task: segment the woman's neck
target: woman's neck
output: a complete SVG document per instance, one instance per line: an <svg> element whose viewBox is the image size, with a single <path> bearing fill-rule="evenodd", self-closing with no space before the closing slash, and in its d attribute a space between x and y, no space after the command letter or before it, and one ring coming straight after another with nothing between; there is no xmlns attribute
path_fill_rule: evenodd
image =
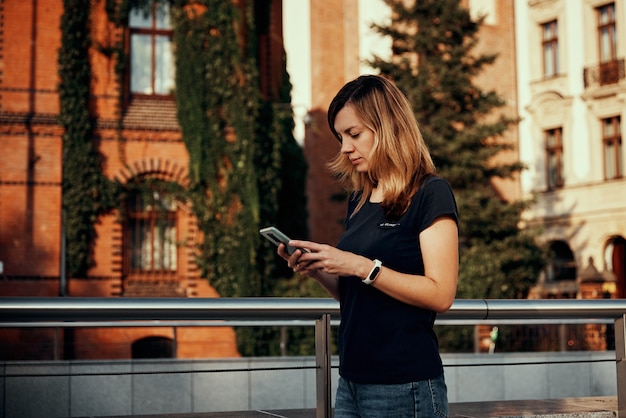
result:
<svg viewBox="0 0 626 418"><path fill-rule="evenodd" d="M376 186L378 187L373 188L369 198L370 203L379 203L383 201L384 195L384 188L380 183Z"/></svg>

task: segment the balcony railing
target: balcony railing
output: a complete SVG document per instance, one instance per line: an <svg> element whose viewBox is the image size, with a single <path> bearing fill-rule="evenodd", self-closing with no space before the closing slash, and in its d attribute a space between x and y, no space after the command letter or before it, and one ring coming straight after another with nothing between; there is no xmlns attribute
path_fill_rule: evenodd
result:
<svg viewBox="0 0 626 418"><path fill-rule="evenodd" d="M625 62L623 58L606 62L593 66L588 67L583 70L584 87L587 88L594 86L601 86L618 83L618 82L626 77L625 70Z"/></svg>
<svg viewBox="0 0 626 418"><path fill-rule="evenodd" d="M219 321L222 326L237 323L257 324L262 321L285 320L315 321L316 358L316 417L331 417L331 368L330 335L331 321L339 319L339 304L331 299L288 298L202 299L177 298L173 299L85 298L0 298L0 327L129 326L167 326L169 321L176 321L177 326L191 325L196 326L214 324ZM600 300L563 299L559 300L457 300L448 312L438 316L438 322L446 322L475 324L479 322L521 320L615 320L616 369L618 400L618 416L626 418L626 299Z"/></svg>

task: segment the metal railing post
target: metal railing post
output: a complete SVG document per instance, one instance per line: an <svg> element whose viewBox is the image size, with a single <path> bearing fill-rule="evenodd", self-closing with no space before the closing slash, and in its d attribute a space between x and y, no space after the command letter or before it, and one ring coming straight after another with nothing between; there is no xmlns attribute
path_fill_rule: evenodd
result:
<svg viewBox="0 0 626 418"><path fill-rule="evenodd" d="M614 324L615 330L615 341L616 363L617 387L618 409L618 417L622 418L626 417L626 314L625 314L615 320Z"/></svg>
<svg viewBox="0 0 626 418"><path fill-rule="evenodd" d="M330 346L331 314L323 314L315 323L315 339L316 361L316 418L331 418L332 414L331 401L331 361Z"/></svg>

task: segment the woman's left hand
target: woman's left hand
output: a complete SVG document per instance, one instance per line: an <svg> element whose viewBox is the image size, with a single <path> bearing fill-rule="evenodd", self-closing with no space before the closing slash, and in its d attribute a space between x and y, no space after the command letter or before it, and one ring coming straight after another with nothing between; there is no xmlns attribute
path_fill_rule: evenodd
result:
<svg viewBox="0 0 626 418"><path fill-rule="evenodd" d="M366 258L347 251L340 250L330 245L317 243L309 241L295 240L291 240L288 245L306 249L310 252L304 252L297 250L293 255L298 257L292 257L288 262L290 267L296 272L303 274L314 276L316 271L320 271L327 274L338 276L350 276L365 277L371 269L372 261Z"/></svg>

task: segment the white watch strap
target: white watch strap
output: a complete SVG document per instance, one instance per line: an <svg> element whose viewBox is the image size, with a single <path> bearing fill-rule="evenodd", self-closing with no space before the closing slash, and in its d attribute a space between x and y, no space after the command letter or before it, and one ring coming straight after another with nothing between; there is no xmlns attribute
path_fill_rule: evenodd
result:
<svg viewBox="0 0 626 418"><path fill-rule="evenodd" d="M381 271L382 263L380 260L376 259L374 261L374 266L368 275L362 282L368 285L369 285L375 281Z"/></svg>

